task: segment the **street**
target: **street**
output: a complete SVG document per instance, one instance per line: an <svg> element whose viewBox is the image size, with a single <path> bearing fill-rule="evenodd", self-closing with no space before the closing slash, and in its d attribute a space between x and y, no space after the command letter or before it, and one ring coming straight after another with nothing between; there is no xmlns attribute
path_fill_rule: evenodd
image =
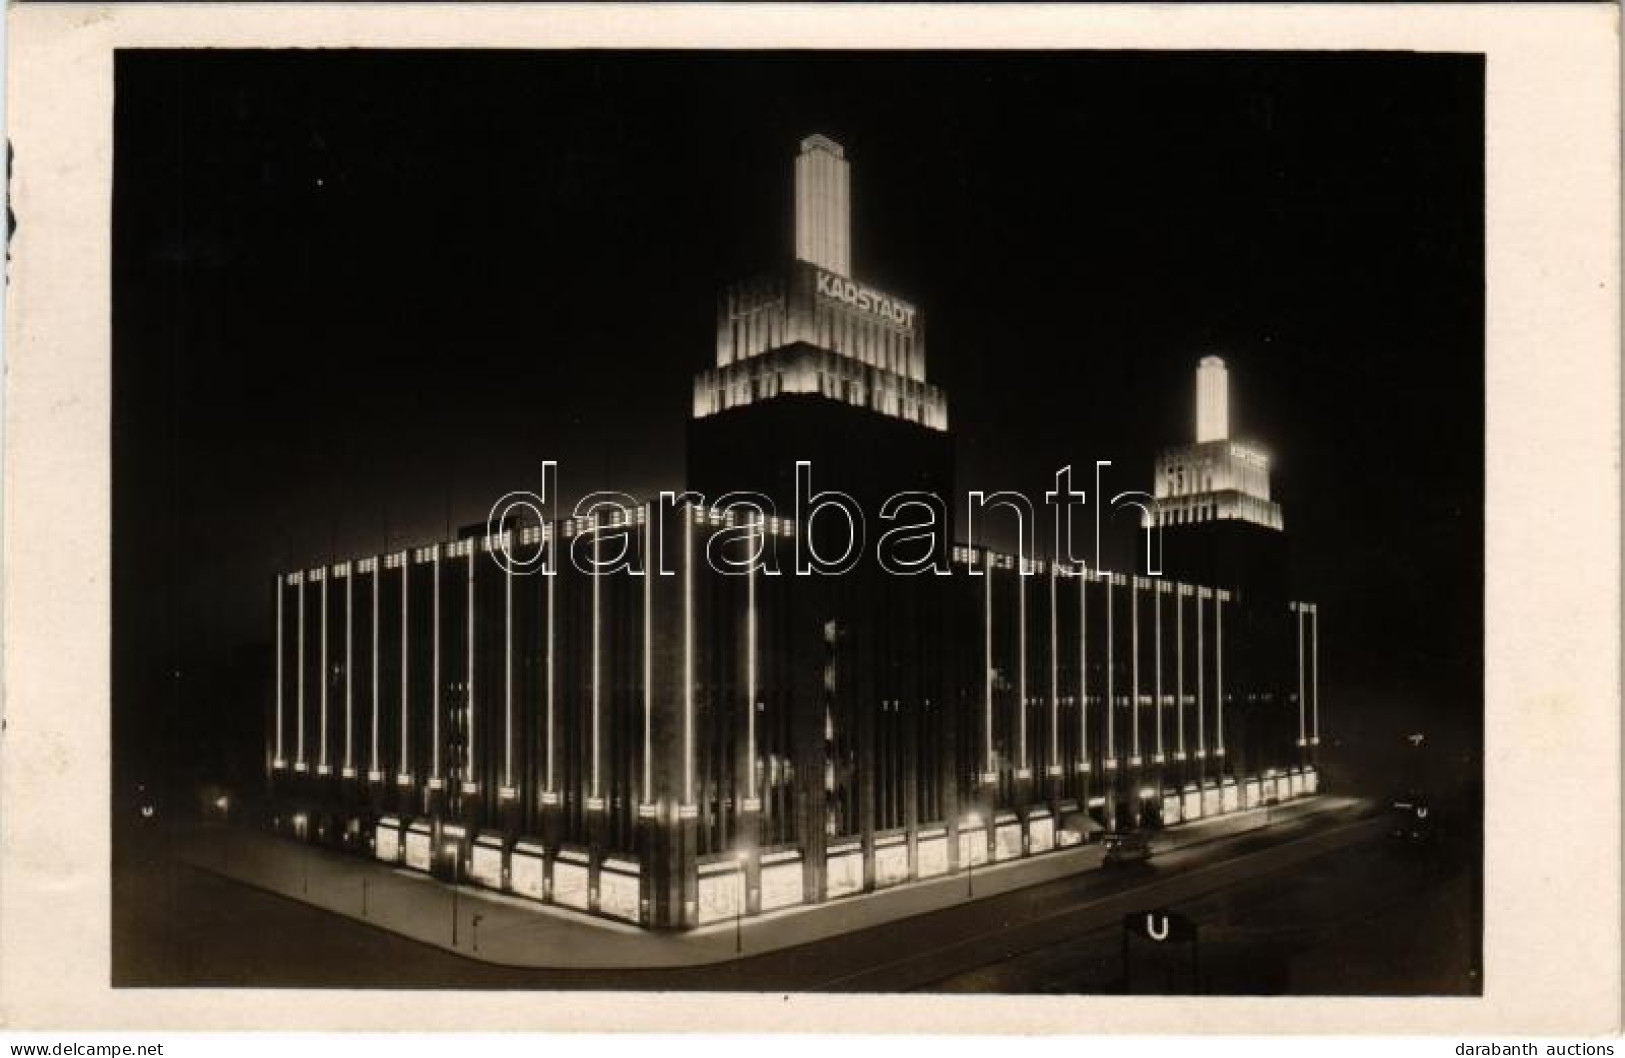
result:
<svg viewBox="0 0 1625 1058"><path fill-rule="evenodd" d="M1151 863L1115 870L1093 870L774 952L745 957L709 965L640 970L534 969L494 965L376 929L354 919L238 883L164 856L122 863L115 876L113 982L125 985L657 989L1103 993L1123 990L1119 921L1125 913L1152 908L1178 908L1201 924L1201 991L1310 994L1371 991L1460 994L1477 990L1470 856L1465 848L1396 846L1378 819L1302 819L1157 855ZM1135 966L1131 990L1191 991L1191 979L1161 965Z"/></svg>

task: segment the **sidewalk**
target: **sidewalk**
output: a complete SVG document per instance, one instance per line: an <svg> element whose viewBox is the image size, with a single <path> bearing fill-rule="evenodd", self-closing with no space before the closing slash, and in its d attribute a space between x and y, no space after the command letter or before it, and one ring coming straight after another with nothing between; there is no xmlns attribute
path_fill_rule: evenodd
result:
<svg viewBox="0 0 1625 1058"><path fill-rule="evenodd" d="M752 956L887 922L966 903L967 879L962 873L814 905L805 905L676 933L657 932L466 885L454 888L422 874L248 830L200 827L182 839L181 858L194 866L475 959L514 967L583 969L668 968L714 964L736 959L736 944ZM977 900L1099 867L1104 852L1100 845L1089 845L976 868L972 882ZM1163 853L1264 828L1267 814L1262 808L1178 827L1159 835L1152 848ZM1347 811L1360 802L1320 795L1269 809L1268 823L1282 823L1318 813Z"/></svg>

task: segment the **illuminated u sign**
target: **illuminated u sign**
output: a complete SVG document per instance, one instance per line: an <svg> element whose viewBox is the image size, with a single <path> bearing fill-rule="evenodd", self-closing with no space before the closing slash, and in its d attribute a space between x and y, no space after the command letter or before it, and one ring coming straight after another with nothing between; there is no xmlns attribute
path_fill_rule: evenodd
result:
<svg viewBox="0 0 1625 1058"><path fill-rule="evenodd" d="M1196 924L1187 916L1176 911L1164 909L1149 909L1126 914L1123 919L1123 928L1126 934L1140 937L1158 944L1171 942L1176 943L1194 942L1197 934Z"/></svg>

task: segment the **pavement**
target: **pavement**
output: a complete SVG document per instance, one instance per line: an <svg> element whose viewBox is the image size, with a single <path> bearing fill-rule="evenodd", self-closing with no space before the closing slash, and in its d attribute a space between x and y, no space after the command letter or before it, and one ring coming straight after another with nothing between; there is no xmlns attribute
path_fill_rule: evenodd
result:
<svg viewBox="0 0 1625 1058"><path fill-rule="evenodd" d="M466 885L453 887L421 874L242 828L202 827L178 836L178 857L191 866L469 958L504 967L595 970L703 967L790 949L844 934L949 909L959 909L1073 876L1100 874L1101 846L1084 846L976 869L970 880L962 873L815 905L791 908L681 933L657 932ZM1303 837L1272 849L1251 867L1275 869L1336 846L1336 834L1372 825L1347 823L1367 811L1367 803L1349 798L1319 796L1172 828L1153 840L1154 862L1176 865L1183 851L1243 840L1268 828L1307 829ZM1259 851L1232 861L1221 859L1172 877L1125 875L1124 884L1082 906L1068 906L1065 914L1117 915L1116 902L1146 907L1149 899L1167 903L1221 885ZM889 963L859 974L822 982L828 988L862 987L878 972L893 980L911 976ZM1311 827L1314 816L1329 817Z"/></svg>

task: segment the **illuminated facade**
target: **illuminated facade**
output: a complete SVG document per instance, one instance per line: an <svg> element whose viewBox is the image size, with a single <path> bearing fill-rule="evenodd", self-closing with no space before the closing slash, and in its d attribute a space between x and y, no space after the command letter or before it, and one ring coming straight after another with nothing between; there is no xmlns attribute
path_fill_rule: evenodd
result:
<svg viewBox="0 0 1625 1058"><path fill-rule="evenodd" d="M293 834L554 905L669 929L845 897L1086 843L1109 827L1176 825L1316 790L1310 740L1318 738L1318 614L1311 604L1283 605L1261 620L1232 588L1038 562L965 546L953 547L947 575L895 576L867 560L843 575L797 575L796 552L812 543L804 523L681 498L596 516L525 526L279 575L275 582L276 673L266 758L277 826ZM952 487L951 437L939 426L836 393L779 390L727 409L694 411L689 487L704 490L750 462L739 441L775 460L823 438L840 465L868 467L868 488ZM924 385L923 344L899 361L869 364L886 342L835 347L769 325L767 338L728 329L726 369L809 347L842 372L853 363ZM802 145L815 202L797 203L799 269L831 268L850 239L800 239L803 211L819 226L846 209L845 160L839 147L817 136ZM760 543L776 571L725 572L717 554ZM806 295L839 318L877 312L812 285ZM541 561L527 573L498 558Z"/></svg>
<svg viewBox="0 0 1625 1058"><path fill-rule="evenodd" d="M850 260L849 174L842 147L824 136L806 137L795 163L795 239L797 259L779 271L728 286L718 299L715 367L700 372L695 378L693 413L697 420L784 395L804 395L842 402L939 431L947 431L947 402L942 390L926 381L924 316L908 301L851 278Z"/></svg>
<svg viewBox="0 0 1625 1058"><path fill-rule="evenodd" d="M1229 429L1227 369L1221 357L1204 356L1197 370L1196 443L1166 449L1156 462L1154 522L1164 527L1220 520L1239 520L1279 531L1284 527L1280 507L1270 497L1270 460L1268 454L1256 445L1231 439Z"/></svg>

